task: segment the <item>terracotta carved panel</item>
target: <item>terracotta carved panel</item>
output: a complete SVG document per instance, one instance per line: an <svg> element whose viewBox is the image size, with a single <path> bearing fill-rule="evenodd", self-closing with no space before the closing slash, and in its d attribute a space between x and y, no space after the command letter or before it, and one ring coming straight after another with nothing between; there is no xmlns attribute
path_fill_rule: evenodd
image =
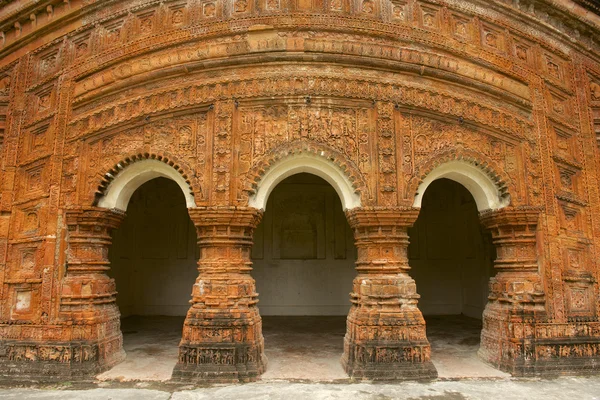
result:
<svg viewBox="0 0 600 400"><path fill-rule="evenodd" d="M106 276L108 245L123 213L100 206L108 198L129 196L146 177L169 175L183 191L199 236L199 281L207 281L206 292L196 290L184 329L177 370L180 378L217 381L256 380L265 367L261 327L249 253L253 230L262 212L248 207L266 181L276 185L273 168L299 156L319 161L329 184L344 183L343 194L353 201L346 211L360 253L343 360L349 374L370 380L383 370L392 379L435 377L415 284L406 273L406 232L419 210L413 208L421 187L436 172L494 200L480 210L482 223L491 231L498 255L484 319L481 357L516 375L593 372L599 360L600 322L598 247L600 243L600 68L597 24L571 0L560 8L545 1L511 2L493 0L489 8L470 2L403 0L202 0L90 2L40 0L33 8L0 13L0 189L0 374L55 378L89 376L123 359L114 281ZM300 197L280 200L278 236L307 244L303 249L281 246L280 257L321 259L322 226L294 214L293 209L322 210L321 203ZM459 164L473 172L443 170ZM151 171L138 170L155 162L162 166Z"/></svg>

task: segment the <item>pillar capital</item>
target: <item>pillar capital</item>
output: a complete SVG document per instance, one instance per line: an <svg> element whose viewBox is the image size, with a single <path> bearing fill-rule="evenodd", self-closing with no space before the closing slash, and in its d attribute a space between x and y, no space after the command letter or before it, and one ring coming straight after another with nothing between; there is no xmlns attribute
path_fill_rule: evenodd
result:
<svg viewBox="0 0 600 400"><path fill-rule="evenodd" d="M69 250L67 254L67 271L71 274L91 274L109 270L108 250L112 242L111 231L119 227L125 217L124 213L119 211L96 207L70 209L65 212L68 235Z"/></svg>
<svg viewBox="0 0 600 400"><path fill-rule="evenodd" d="M537 275L538 269L538 264L536 242L537 225L539 216L541 210L537 207L517 208L511 207L497 210L480 213L480 220L483 226L491 231L493 244L496 246L497 256L494 267L500 271L518 273L530 272Z"/></svg>
<svg viewBox="0 0 600 400"><path fill-rule="evenodd" d="M219 274L243 273L248 274L251 270L250 253L253 242L253 234L254 230L262 218L263 211L250 207L200 207L188 209L189 215L196 228L198 241L201 253L198 268L200 273Z"/></svg>
<svg viewBox="0 0 600 400"><path fill-rule="evenodd" d="M496 231L511 229L515 230L535 232L540 214L542 210L538 207L508 207L496 210L487 210L480 213L480 221L485 228L492 230L492 234Z"/></svg>
<svg viewBox="0 0 600 400"><path fill-rule="evenodd" d="M346 215L350 226L354 229L369 229L367 228L381 229L408 228L412 226L416 220L420 210L413 207L360 207L352 209L346 211Z"/></svg>
<svg viewBox="0 0 600 400"><path fill-rule="evenodd" d="M407 255L407 250L409 242L408 233L408 228L412 226L418 217L419 209L410 207L366 207L357 208L346 211L347 218L351 227L354 231L355 241L358 252L356 267L359 274L393 274L410 270Z"/></svg>
<svg viewBox="0 0 600 400"><path fill-rule="evenodd" d="M68 226L70 231L77 229L91 230L97 232L99 231L98 227L109 230L115 229L119 227L125 217L125 213L119 210L113 209L109 209L98 207L85 207L81 208L69 209L65 211L66 219L66 225Z"/></svg>
<svg viewBox="0 0 600 400"><path fill-rule="evenodd" d="M254 229L262 219L263 211L252 207L197 207L188 209L190 217L197 229L208 227L211 228L217 227L250 229ZM207 230L206 234L211 234ZM216 229L215 233L220 232Z"/></svg>

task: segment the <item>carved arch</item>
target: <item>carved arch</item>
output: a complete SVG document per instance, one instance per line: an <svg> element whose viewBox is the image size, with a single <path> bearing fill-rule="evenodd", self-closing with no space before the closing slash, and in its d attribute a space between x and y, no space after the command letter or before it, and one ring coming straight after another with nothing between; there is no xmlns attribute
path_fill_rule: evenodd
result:
<svg viewBox="0 0 600 400"><path fill-rule="evenodd" d="M191 208L196 206L193 189L187 173L180 165L168 157L156 154L144 153L125 158L113 166L104 176L95 194L94 206L125 211L132 195L140 186L152 179L159 177L164 177L175 181L182 190L185 198L187 207Z"/></svg>
<svg viewBox="0 0 600 400"><path fill-rule="evenodd" d="M451 150L441 154L437 154L419 168L419 170L409 184L409 193L414 193L413 207L420 207L423 196L427 188L434 180L444 178L453 180L463 185L473 195L479 211L498 209L508 206L511 201L510 193L514 191L509 178L501 172L502 170L496 163L485 156L476 152L468 150Z"/></svg>
<svg viewBox="0 0 600 400"><path fill-rule="evenodd" d="M310 173L318 176L330 183L339 195L344 210L360 207L364 203L363 199L368 197L368 189L362 174L355 165L342 154L326 146L314 143L308 143L304 141L296 141L274 149L256 161L246 176L247 186L245 190L249 194L248 205L260 209L265 209L268 198L271 192L279 182L290 176L304 172Z"/></svg>

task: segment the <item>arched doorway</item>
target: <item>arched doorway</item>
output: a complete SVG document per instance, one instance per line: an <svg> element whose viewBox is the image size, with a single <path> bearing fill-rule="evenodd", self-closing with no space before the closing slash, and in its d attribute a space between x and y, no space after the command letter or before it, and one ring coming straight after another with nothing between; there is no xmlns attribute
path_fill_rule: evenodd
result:
<svg viewBox="0 0 600 400"><path fill-rule="evenodd" d="M170 178L158 177L145 182L134 191L126 204L127 214L122 224L113 234L113 244L108 252L111 265L108 275L116 280L117 302L122 318L121 326L124 349L127 355L125 361L100 376L100 378L114 379L118 377L128 380L142 379L147 380L168 380L178 358L178 346L181 339L183 321L189 308L190 292L198 273L197 269L198 249L195 230L187 211L185 197L177 183Z"/></svg>
<svg viewBox="0 0 600 400"><path fill-rule="evenodd" d="M339 360L343 352L343 339L346 328L346 319L350 306L349 294L355 275L356 250L353 237L336 190L322 178L308 173L297 173L279 182L269 195L262 221L255 232L252 252L253 272L260 301L258 305L263 321L263 333L265 340L265 353L270 363L262 378L315 379L323 380L342 379L347 377L340 364Z"/></svg>
<svg viewBox="0 0 600 400"><path fill-rule="evenodd" d="M432 347L432 361L436 367L440 377L480 376L501 375L503 374L482 363L477 356L482 326L482 314L487 303L489 279L496 274L492 263L496 257L490 234L481 227L478 214L478 204L469 190L459 182L445 178L440 178L431 182L422 196L419 217L409 232L410 241L408 252L411 269L410 274L415 280L420 297L419 306L427 323L427 335Z"/></svg>

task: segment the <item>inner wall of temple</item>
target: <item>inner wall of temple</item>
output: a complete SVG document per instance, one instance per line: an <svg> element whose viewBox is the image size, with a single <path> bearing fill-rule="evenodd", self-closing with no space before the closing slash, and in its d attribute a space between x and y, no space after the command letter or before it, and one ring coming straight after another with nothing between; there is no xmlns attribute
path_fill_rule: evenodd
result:
<svg viewBox="0 0 600 400"><path fill-rule="evenodd" d="M347 221L338 195L332 186L322 179L310 174L297 174L286 179L277 185L269 197L264 216L255 233L252 252L253 270L259 296L259 308L262 315L347 315L350 307L349 294L352 289L352 282L355 276L356 251L352 232Z"/></svg>
<svg viewBox="0 0 600 400"><path fill-rule="evenodd" d="M259 308L262 315L347 315L350 306L349 295L355 275L356 250L352 232L347 222L338 196L333 187L321 178L308 174L298 174L283 180L271 193L263 218L255 231L252 252L253 272L259 295ZM158 178L148 182L138 189L131 198L123 224L113 235L113 244L110 250L111 269L109 274L116 280L118 305L123 316L138 315L184 316L188 310L191 291L197 275L198 250L195 231L186 209L183 195L175 182L164 178ZM474 200L464 186L449 180L441 179L431 184L425 194L419 218L409 232L411 243L409 247L410 275L415 279L420 296L419 307L425 315L461 314L480 319L487 300L488 282L493 272L493 248L488 237L482 233Z"/></svg>
<svg viewBox="0 0 600 400"><path fill-rule="evenodd" d="M409 230L410 244L408 250L411 269L410 274L416 282L418 292L421 296L418 306L424 315L463 315L480 319L487 301L489 279L494 273L493 262L495 254L490 235L481 229L476 204L472 196L464 186L449 179L440 179L433 182L425 192L419 216L413 227Z"/></svg>
<svg viewBox="0 0 600 400"><path fill-rule="evenodd" d="M142 185L133 195L126 211L127 215L121 226L113 234L113 244L109 252L111 267L109 275L115 279L118 293L117 303L123 317L134 315L152 315L185 316L190 306L192 287L198 275L197 260L199 255L195 230L187 211L184 197L179 186L174 181L164 178L156 178Z"/></svg>

